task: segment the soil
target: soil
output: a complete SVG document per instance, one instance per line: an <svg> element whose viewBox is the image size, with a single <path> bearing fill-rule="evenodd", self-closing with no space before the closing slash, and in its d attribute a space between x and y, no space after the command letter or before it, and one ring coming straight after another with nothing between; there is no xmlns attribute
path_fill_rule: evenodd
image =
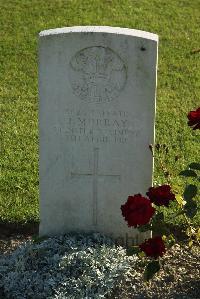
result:
<svg viewBox="0 0 200 299"><path fill-rule="evenodd" d="M37 223L18 224L10 223L6 223L0 222L0 254L5 254L13 250L14 250L21 244L25 241L30 239L34 237L33 236L38 234L39 230L39 224Z"/></svg>

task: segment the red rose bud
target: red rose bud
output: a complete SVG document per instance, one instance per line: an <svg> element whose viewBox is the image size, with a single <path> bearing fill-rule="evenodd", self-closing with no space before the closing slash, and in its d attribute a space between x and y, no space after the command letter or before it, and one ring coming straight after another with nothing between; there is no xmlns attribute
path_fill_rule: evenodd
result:
<svg viewBox="0 0 200 299"><path fill-rule="evenodd" d="M144 197L140 194L136 194L136 195L128 197L127 202L123 205L121 207L122 214L125 219L125 221L127 221L129 227L133 226L135 228L139 225L143 225L148 223L153 215L155 211L149 199Z"/></svg>
<svg viewBox="0 0 200 299"><path fill-rule="evenodd" d="M193 129L193 130L200 129L200 107L195 111L190 111L187 116L189 121L188 120L188 125L194 128Z"/></svg>
<svg viewBox="0 0 200 299"><path fill-rule="evenodd" d="M150 187L147 193L146 193L149 198L151 202L158 206L164 206L168 207L170 201L175 200L175 196L171 191L171 187L168 185L161 185L163 186L154 187Z"/></svg>
<svg viewBox="0 0 200 299"><path fill-rule="evenodd" d="M140 249L145 252L146 255L153 258L158 258L160 256L161 258L166 251L164 243L161 236L156 236L156 237L145 240L145 242L139 245Z"/></svg>

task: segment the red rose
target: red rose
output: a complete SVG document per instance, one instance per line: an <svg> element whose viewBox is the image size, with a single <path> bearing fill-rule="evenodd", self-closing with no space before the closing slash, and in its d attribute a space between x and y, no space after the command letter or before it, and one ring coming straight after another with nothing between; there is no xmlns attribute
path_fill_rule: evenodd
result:
<svg viewBox="0 0 200 299"><path fill-rule="evenodd" d="M193 127L193 130L200 129L200 107L195 111L190 111L187 116L189 120L188 123L189 126Z"/></svg>
<svg viewBox="0 0 200 299"><path fill-rule="evenodd" d="M169 203L169 201L174 200L175 200L175 196L171 191L171 187L168 185L161 185L163 186L154 187L150 187L147 193L146 193L149 198L151 202L158 206L164 206L168 207Z"/></svg>
<svg viewBox="0 0 200 299"><path fill-rule="evenodd" d="M160 256L162 257L166 250L165 251L165 246L163 241L161 237L160 236L156 236L156 237L145 240L145 242L139 245L140 249L145 252L146 255L150 257L156 258Z"/></svg>
<svg viewBox="0 0 200 299"><path fill-rule="evenodd" d="M140 194L137 194L133 196L129 196L127 202L123 205L121 207L122 214L125 219L128 223L129 228L130 227L132 226L136 227L139 225L143 225L148 223L153 215L155 211L156 210L152 207L151 202Z"/></svg>

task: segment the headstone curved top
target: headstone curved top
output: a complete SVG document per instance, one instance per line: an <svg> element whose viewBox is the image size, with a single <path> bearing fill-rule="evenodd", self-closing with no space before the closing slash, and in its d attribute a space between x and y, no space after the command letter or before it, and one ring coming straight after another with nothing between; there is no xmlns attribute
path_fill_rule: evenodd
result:
<svg viewBox="0 0 200 299"><path fill-rule="evenodd" d="M70 33L108 33L119 34L143 38L146 39L150 39L158 42L158 35L156 34L140 30L134 29L117 27L105 26L73 26L71 27L67 27L59 28L44 30L39 33L39 36L57 35L61 34Z"/></svg>
<svg viewBox="0 0 200 299"><path fill-rule="evenodd" d="M39 36L39 54L40 140L40 235L50 235L74 231L99 231L115 238L140 238L137 232L127 226L121 215L120 207L125 201L128 195L138 193L145 193L147 189L152 183L153 158L148 146L154 142L155 95L156 89L157 56L158 35L134 29L100 26L76 26L42 31Z"/></svg>

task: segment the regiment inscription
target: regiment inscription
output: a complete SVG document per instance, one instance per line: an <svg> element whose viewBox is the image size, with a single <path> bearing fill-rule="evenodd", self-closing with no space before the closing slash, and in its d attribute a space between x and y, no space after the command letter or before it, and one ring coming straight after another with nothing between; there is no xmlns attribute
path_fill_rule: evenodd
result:
<svg viewBox="0 0 200 299"><path fill-rule="evenodd" d="M88 102L93 102L98 103L105 102L109 102L116 98L124 88L126 81L126 67L119 55L109 48L100 46L93 47L89 47L81 50L73 56L70 62L70 80L71 84L74 94L78 96L82 100Z"/></svg>

